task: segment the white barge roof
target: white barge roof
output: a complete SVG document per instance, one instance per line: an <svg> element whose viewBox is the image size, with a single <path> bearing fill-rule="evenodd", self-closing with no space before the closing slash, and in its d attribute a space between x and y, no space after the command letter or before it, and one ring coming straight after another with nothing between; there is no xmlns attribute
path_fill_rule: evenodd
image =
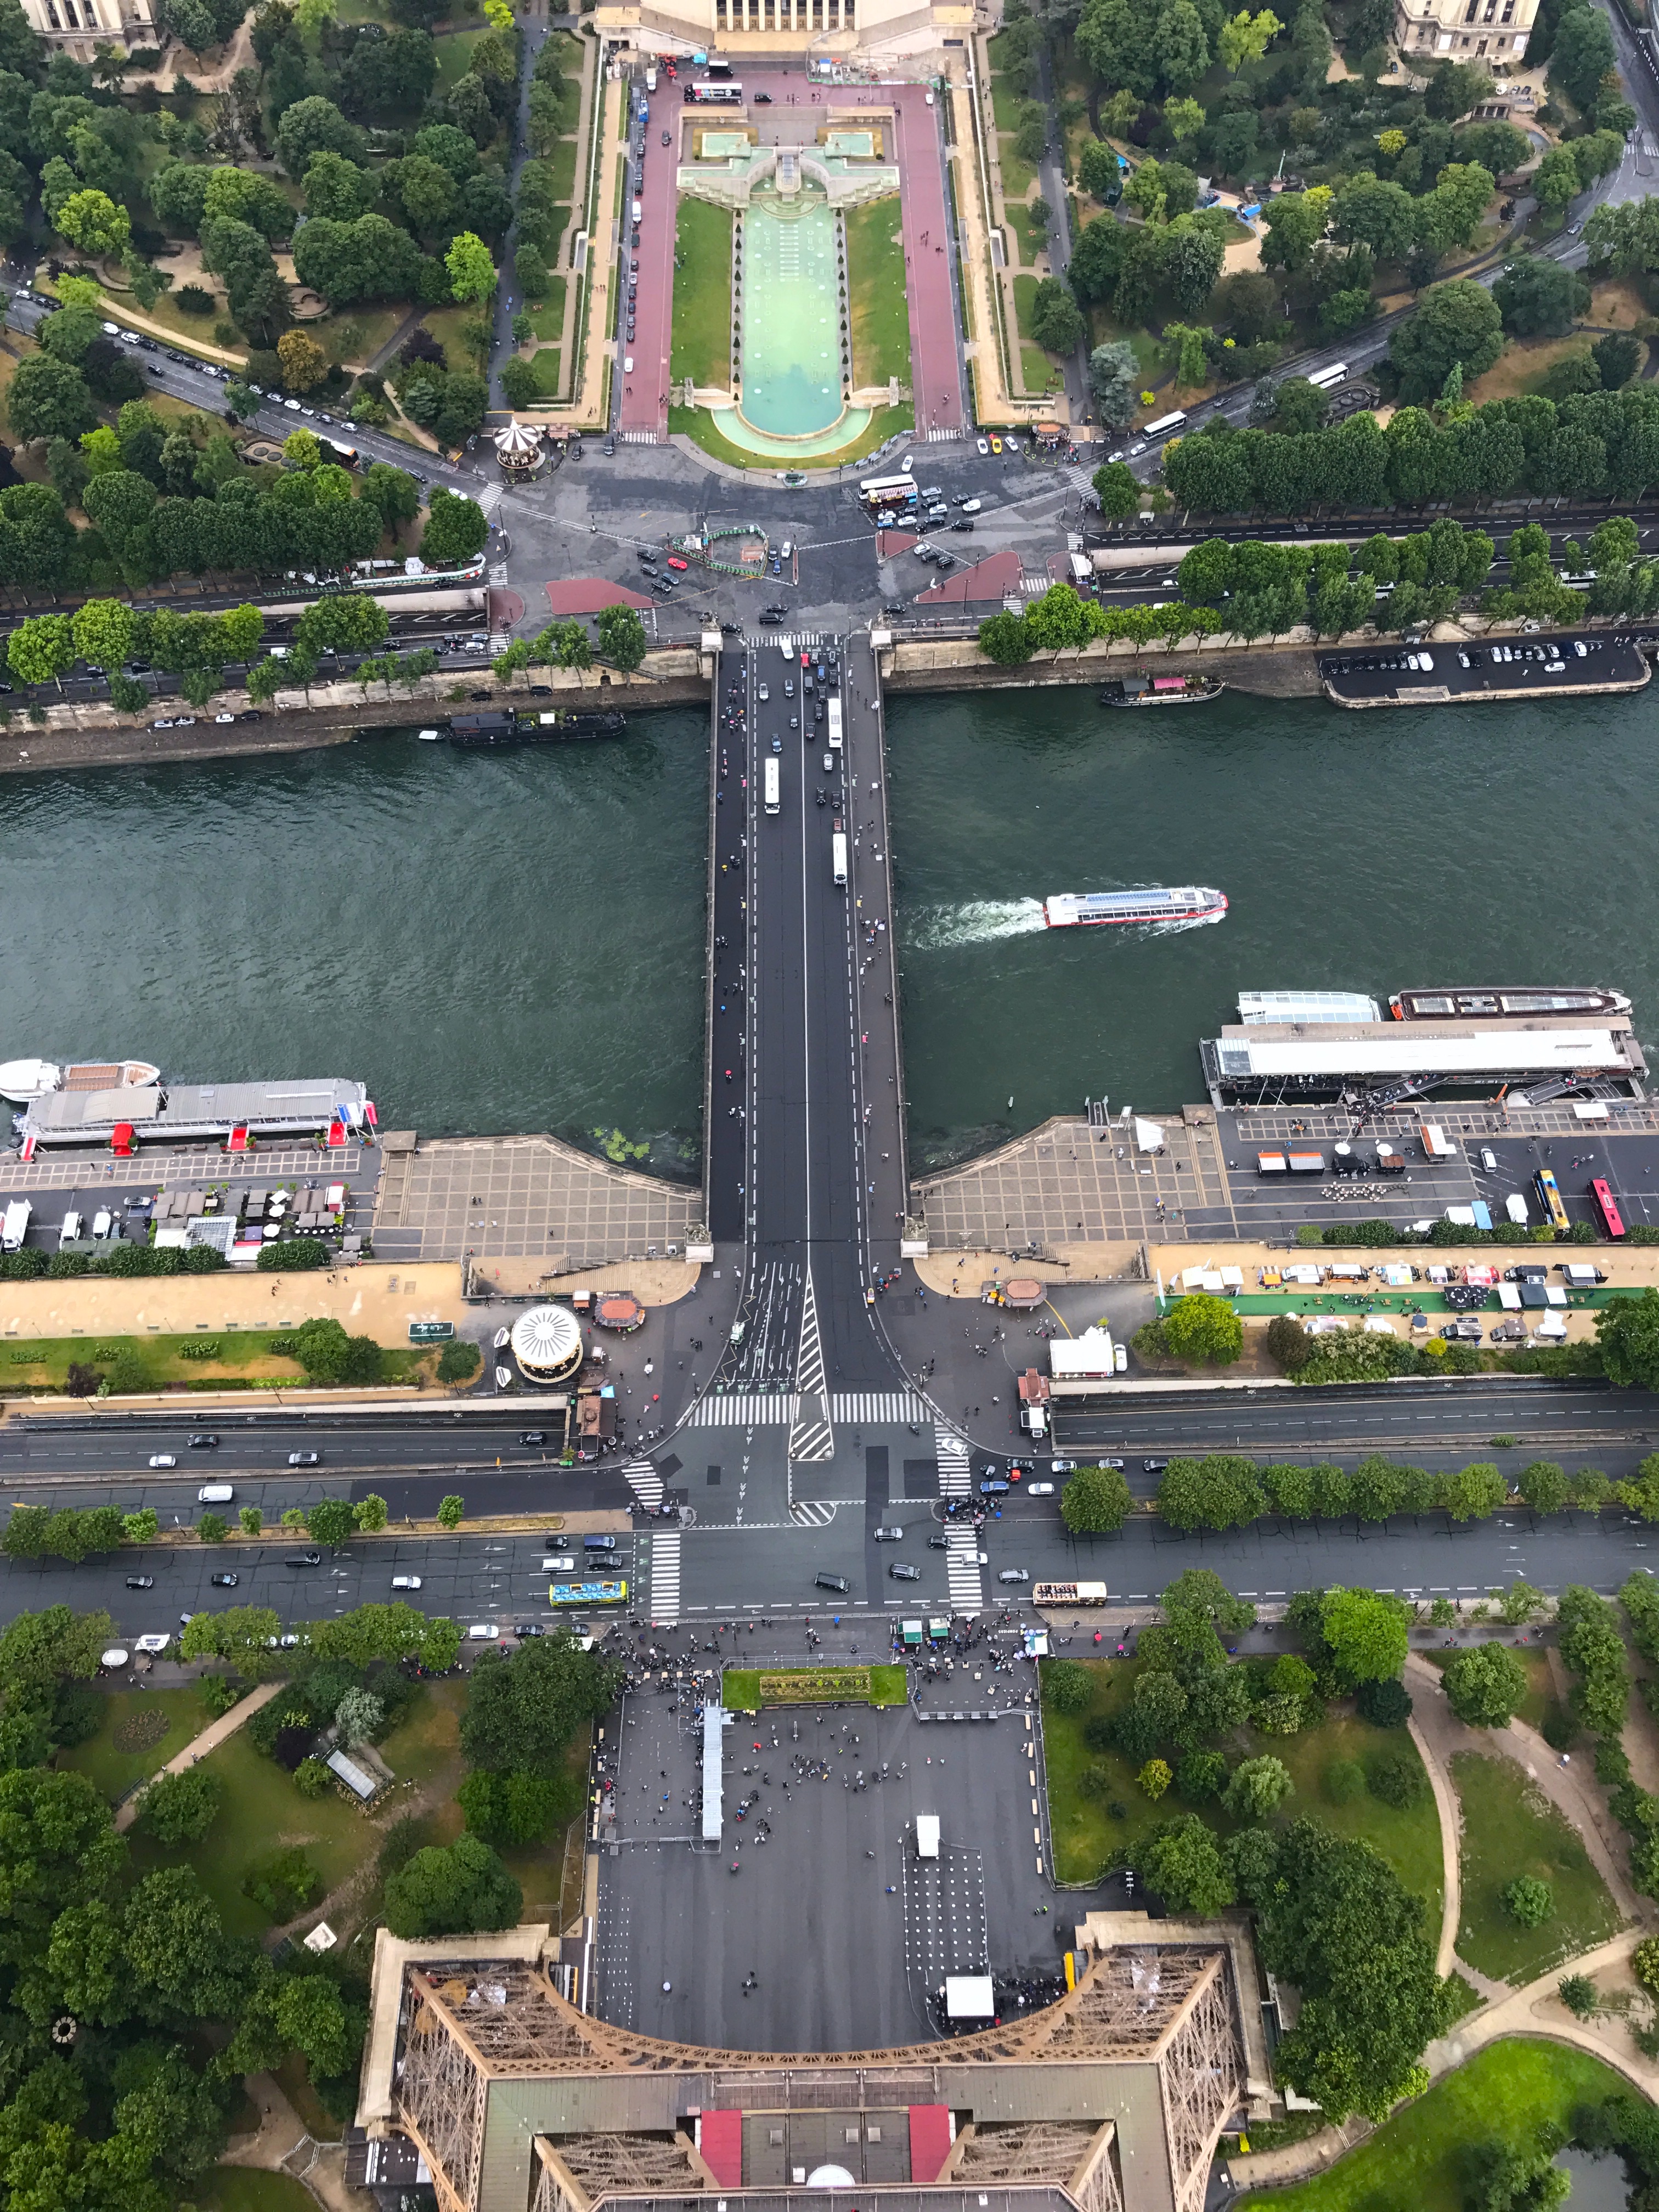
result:
<svg viewBox="0 0 1659 2212"><path fill-rule="evenodd" d="M1224 1083L1277 1078L1440 1074L1449 1079L1603 1068L1622 1073L1643 1072L1643 1058L1627 1023L1591 1027L1558 1024L1456 1025L1390 1023L1376 1024L1310 1024L1304 1027L1231 1027L1202 1048Z"/></svg>
<svg viewBox="0 0 1659 2212"><path fill-rule="evenodd" d="M368 1093L364 1084L348 1079L322 1078L210 1085L165 1084L100 1091L52 1092L31 1101L23 1121L23 1133L44 1144L92 1144L108 1140L118 1125L129 1122L143 1139L151 1142L213 1135L242 1125L258 1134L305 1133L324 1129L337 1118L361 1126Z"/></svg>

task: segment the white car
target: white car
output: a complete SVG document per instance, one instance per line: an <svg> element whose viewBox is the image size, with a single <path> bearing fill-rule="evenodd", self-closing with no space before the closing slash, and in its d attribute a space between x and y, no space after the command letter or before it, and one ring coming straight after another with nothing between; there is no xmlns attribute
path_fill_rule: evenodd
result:
<svg viewBox="0 0 1659 2212"><path fill-rule="evenodd" d="M283 402L284 408L289 411L301 411L301 404L297 398L289 398Z"/></svg>
<svg viewBox="0 0 1659 2212"><path fill-rule="evenodd" d="M764 702L769 701L769 689L767 684L763 681L757 686L757 696L760 702Z"/></svg>
<svg viewBox="0 0 1659 2212"><path fill-rule="evenodd" d="M149 1456L148 1463L150 1469L165 1469L176 1468L178 1462L175 1455L171 1454L155 1454Z"/></svg>
<svg viewBox="0 0 1659 2212"><path fill-rule="evenodd" d="M544 1558L541 1563L541 1571L544 1572L564 1573L574 1573L576 1564L574 1556L555 1555Z"/></svg>
<svg viewBox="0 0 1659 2212"><path fill-rule="evenodd" d="M391 1587L395 1590L419 1590L422 1586L422 1577L417 1575L401 1575L392 1577Z"/></svg>
<svg viewBox="0 0 1659 2212"><path fill-rule="evenodd" d="M1056 1475L1066 1475L1075 1471L1075 1463L1066 1459L1056 1457L1050 1460L1050 1472Z"/></svg>
<svg viewBox="0 0 1659 2212"><path fill-rule="evenodd" d="M977 439L977 449L981 456L988 457L990 449L988 439L982 436Z"/></svg>
<svg viewBox="0 0 1659 2212"><path fill-rule="evenodd" d="M1000 1584L1022 1584L1029 1583L1030 1578L1028 1571L1018 1569L1007 1569L999 1571L997 1578Z"/></svg>
<svg viewBox="0 0 1659 2212"><path fill-rule="evenodd" d="M1126 1373L1127 1366L1127 1349L1122 1343L1115 1343L1113 1347L1114 1366L1114 1373L1120 1375Z"/></svg>
<svg viewBox="0 0 1659 2212"><path fill-rule="evenodd" d="M1055 1486L1050 1482L1035 1482L1027 1486L1027 1495L1034 1497L1053 1496Z"/></svg>
<svg viewBox="0 0 1659 2212"><path fill-rule="evenodd" d="M1480 1154L1481 1166L1486 1172L1493 1172L1497 1170L1498 1164L1497 1155L1490 1146L1481 1146Z"/></svg>
<svg viewBox="0 0 1659 2212"><path fill-rule="evenodd" d="M501 1632L498 1624L481 1623L470 1626L467 1632L468 1640L483 1641L492 1641L497 1639Z"/></svg>

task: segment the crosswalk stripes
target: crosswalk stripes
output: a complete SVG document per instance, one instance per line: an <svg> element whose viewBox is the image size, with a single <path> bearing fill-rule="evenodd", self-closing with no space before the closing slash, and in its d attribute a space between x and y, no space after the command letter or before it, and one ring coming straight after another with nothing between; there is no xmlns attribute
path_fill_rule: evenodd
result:
<svg viewBox="0 0 1659 2212"><path fill-rule="evenodd" d="M812 1274L810 1267L805 1272L796 1378L798 1395L789 1443L789 1458L792 1462L818 1463L834 1457L834 1437Z"/></svg>
<svg viewBox="0 0 1659 2212"><path fill-rule="evenodd" d="M650 1617L653 1626L672 1626L678 1621L680 1606L682 1536L677 1532L658 1534L653 1540L650 1578Z"/></svg>
<svg viewBox="0 0 1659 2212"><path fill-rule="evenodd" d="M832 1419L838 1423L917 1423L929 1418L929 1410L922 1400L912 1392L837 1392L831 1399Z"/></svg>
<svg viewBox="0 0 1659 2212"><path fill-rule="evenodd" d="M635 1496L642 1505L653 1509L659 1505L662 1500L664 1486L659 1471L648 1458L638 1458L624 1462L623 1472Z"/></svg>
<svg viewBox="0 0 1659 2212"><path fill-rule="evenodd" d="M792 655L805 651L817 651L823 646L825 640L822 633L796 633L773 629L759 636L745 635L743 641L747 649L757 652L775 647Z"/></svg>
<svg viewBox="0 0 1659 2212"><path fill-rule="evenodd" d="M946 1565L948 1584L953 1612L975 1613L984 1607L984 1598L976 1534L952 1531L948 1537Z"/></svg>
<svg viewBox="0 0 1659 2212"><path fill-rule="evenodd" d="M791 1519L796 1525L803 1527L823 1528L830 1526L835 1518L836 1509L835 1501L813 1501L803 1500L793 1502L790 1508Z"/></svg>
<svg viewBox="0 0 1659 2212"><path fill-rule="evenodd" d="M933 427L927 431L927 441L932 443L959 441L966 434L962 429L939 427Z"/></svg>
<svg viewBox="0 0 1659 2212"><path fill-rule="evenodd" d="M700 1401L689 1417L688 1426L720 1427L781 1425L793 1422L798 1404L794 1394L781 1393L757 1395L729 1393L722 1395L712 1394Z"/></svg>
<svg viewBox="0 0 1659 2212"><path fill-rule="evenodd" d="M936 1454L939 1472L940 1495L947 1498L969 1496L970 1488L970 1461L969 1449L963 1439L941 1425L935 1425Z"/></svg>

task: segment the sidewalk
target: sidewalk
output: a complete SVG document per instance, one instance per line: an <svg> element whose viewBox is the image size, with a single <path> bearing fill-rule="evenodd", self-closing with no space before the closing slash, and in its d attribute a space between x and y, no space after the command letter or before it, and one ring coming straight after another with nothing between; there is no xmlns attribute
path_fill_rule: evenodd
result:
<svg viewBox="0 0 1659 2212"><path fill-rule="evenodd" d="M157 1773L178 1774L191 1767L240 1729L252 1716L271 1701L286 1685L280 1680L259 1686L211 1723L161 1768ZM117 1832L124 1832L134 1825L142 1801L141 1794L130 1796L118 1808L113 1822Z"/></svg>

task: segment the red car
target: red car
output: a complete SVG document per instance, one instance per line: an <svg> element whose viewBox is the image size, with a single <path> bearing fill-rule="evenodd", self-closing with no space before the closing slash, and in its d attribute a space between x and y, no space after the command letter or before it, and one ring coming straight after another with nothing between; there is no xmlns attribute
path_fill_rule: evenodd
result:
<svg viewBox="0 0 1659 2212"><path fill-rule="evenodd" d="M803 650L800 654L800 665L805 666L811 666L813 656L810 651Z"/></svg>
<svg viewBox="0 0 1659 2212"><path fill-rule="evenodd" d="M680 571L687 571L689 568L689 562L678 556L669 556L667 564L670 568Z"/></svg>

